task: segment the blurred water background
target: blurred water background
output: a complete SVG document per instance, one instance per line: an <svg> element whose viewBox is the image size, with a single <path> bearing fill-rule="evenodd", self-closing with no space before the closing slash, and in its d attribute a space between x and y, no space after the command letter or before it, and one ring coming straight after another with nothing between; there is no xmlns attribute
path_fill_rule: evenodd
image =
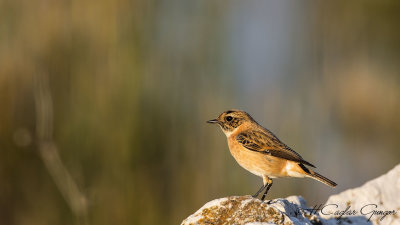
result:
<svg viewBox="0 0 400 225"><path fill-rule="evenodd" d="M85 224L177 224L208 201L224 196L254 194L263 181L239 167L229 153L225 137L218 128L204 123L225 110L233 108L243 109L318 168L319 172L336 181L340 185L334 190L311 179L276 179L268 198L303 195L311 206L324 203L329 195L357 186L384 173L400 162L400 2L392 0L376 1L213 1L209 0L167 1L128 1L124 0L82 1L73 0L53 1L1 0L0 6L0 224L8 225Z"/></svg>

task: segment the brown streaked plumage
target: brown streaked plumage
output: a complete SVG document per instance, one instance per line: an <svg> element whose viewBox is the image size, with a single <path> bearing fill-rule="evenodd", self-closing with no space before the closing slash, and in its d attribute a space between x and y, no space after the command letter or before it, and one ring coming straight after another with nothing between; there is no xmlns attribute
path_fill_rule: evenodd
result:
<svg viewBox="0 0 400 225"><path fill-rule="evenodd" d="M215 123L219 125L227 137L230 151L233 156L239 164L241 166L252 173L263 178L263 185L260 189L253 197L257 197L262 190L266 189L261 199L263 201L272 184L272 178L285 177L310 177L332 187L336 187L336 183L306 167L307 166L316 167L305 160L296 152L279 140L272 132L258 124L248 113L238 110L229 110L220 114L217 119L206 121L209 123Z"/></svg>

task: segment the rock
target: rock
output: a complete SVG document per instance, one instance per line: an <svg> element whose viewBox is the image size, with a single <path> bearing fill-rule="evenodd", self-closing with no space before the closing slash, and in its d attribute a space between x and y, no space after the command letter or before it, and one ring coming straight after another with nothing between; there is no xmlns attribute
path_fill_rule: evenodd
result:
<svg viewBox="0 0 400 225"><path fill-rule="evenodd" d="M250 196L232 196L211 201L206 204L195 213L182 222L183 225L208 224L245 224L249 225L284 224L313 224L309 221L314 221L314 216L309 216L303 213L301 209L306 207L304 199L301 197L293 196L286 199L276 199L268 203L252 197Z"/></svg>
<svg viewBox="0 0 400 225"><path fill-rule="evenodd" d="M390 224L400 224L400 164L387 173L366 183L360 187L347 190L339 194L331 196L326 203L331 210L326 210L328 215L332 211L343 211L347 209L347 211L355 210L358 216L362 216L366 218L370 218L373 224L387 225ZM320 213L322 217L329 218L330 216Z"/></svg>
<svg viewBox="0 0 400 225"><path fill-rule="evenodd" d="M394 169L378 178L368 182L359 188L351 189L330 197L326 204L312 207L308 207L304 199L299 196L292 196L285 199L281 198L263 202L259 199L248 196L234 196L217 199L207 203L196 212L183 221L181 225L220 224L236 224L257 225L280 224L290 225L293 224L307 224L332 225L339 224L343 225L358 224L365 225L380 224L384 225L389 224L400 224L400 217L398 213L400 210L400 164L394 168Z"/></svg>

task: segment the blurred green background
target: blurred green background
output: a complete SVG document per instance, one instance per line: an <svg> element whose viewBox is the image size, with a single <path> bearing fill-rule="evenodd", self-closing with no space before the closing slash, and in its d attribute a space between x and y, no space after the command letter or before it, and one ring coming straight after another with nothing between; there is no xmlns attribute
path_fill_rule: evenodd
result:
<svg viewBox="0 0 400 225"><path fill-rule="evenodd" d="M339 186L334 190L311 179L276 179L268 198L303 195L310 205L324 203L329 195L357 186L384 173L400 162L400 28L400 1L213 1L209 0L167 1L127 1L123 0L85 1L70 0L56 1L0 0L0 225L87 224L177 224L208 201L225 196L254 194L263 181L243 169L230 156L224 135L218 128L204 123L225 110L233 108L243 109L317 167L318 171L337 182Z"/></svg>

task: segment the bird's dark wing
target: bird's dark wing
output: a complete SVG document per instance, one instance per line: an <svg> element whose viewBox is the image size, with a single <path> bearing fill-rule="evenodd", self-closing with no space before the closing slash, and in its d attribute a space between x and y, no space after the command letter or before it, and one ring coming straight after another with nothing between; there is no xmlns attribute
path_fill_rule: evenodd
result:
<svg viewBox="0 0 400 225"><path fill-rule="evenodd" d="M266 132L256 131L245 131L237 135L236 139L241 145L247 149L261 153L297 162L313 167L316 167L303 159L299 154L283 143L270 131L266 130Z"/></svg>

